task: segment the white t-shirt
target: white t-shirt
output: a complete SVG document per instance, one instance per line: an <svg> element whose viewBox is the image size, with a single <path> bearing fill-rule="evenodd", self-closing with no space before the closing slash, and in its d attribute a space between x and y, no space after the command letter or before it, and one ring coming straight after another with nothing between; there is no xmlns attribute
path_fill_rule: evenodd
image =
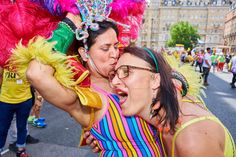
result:
<svg viewBox="0 0 236 157"><path fill-rule="evenodd" d="M203 67L205 67L209 68L209 67L206 63L205 61L207 60L210 66L212 64L211 61L211 55L209 53L205 53L204 57L203 61L204 59L203 63Z"/></svg>
<svg viewBox="0 0 236 157"><path fill-rule="evenodd" d="M232 59L232 69L233 67L236 68L236 57L235 55Z"/></svg>

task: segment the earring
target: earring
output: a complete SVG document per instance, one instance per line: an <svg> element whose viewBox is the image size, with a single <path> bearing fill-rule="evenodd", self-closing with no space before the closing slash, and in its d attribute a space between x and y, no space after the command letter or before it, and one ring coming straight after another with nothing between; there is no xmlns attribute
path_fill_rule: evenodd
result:
<svg viewBox="0 0 236 157"><path fill-rule="evenodd" d="M89 56L87 52L86 53L85 51L85 56L88 60Z"/></svg>

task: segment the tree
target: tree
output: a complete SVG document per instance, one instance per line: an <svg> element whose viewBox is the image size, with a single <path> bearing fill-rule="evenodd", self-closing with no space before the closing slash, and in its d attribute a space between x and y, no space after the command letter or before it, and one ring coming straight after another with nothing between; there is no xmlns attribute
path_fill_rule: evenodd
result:
<svg viewBox="0 0 236 157"><path fill-rule="evenodd" d="M198 39L200 39L200 35L198 34L197 29L192 26L192 25L187 22L181 21L171 26L170 32L171 38L166 43L167 46L173 47L177 44L183 44L185 49L187 50L188 48L192 49L198 42Z"/></svg>

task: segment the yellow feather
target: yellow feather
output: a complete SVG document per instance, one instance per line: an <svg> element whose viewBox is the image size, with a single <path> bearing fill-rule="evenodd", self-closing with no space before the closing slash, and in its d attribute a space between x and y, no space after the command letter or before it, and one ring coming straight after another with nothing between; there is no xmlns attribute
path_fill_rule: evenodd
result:
<svg viewBox="0 0 236 157"><path fill-rule="evenodd" d="M10 65L17 68L17 73L18 71L19 76L26 80L26 75L25 75L28 65L29 64L31 60L35 59L44 64L47 64L55 68L55 72L54 76L62 85L66 87L71 88L75 85L75 83L73 79L73 73L70 67L68 67L66 63L68 57L60 53L51 51L53 48L55 43L51 43L47 42L47 40L42 37L39 36L30 40L27 46L22 45L21 41L16 47L16 49L14 49L13 54L10 59Z"/></svg>
<svg viewBox="0 0 236 157"><path fill-rule="evenodd" d="M205 88L202 83L202 78L201 74L196 72L190 64L186 64L180 65L180 63L173 55L169 55L166 53L164 53L165 58L168 63L169 63L172 68L179 72L185 77L188 82L189 86L188 94L193 96L197 98L205 105L203 100L201 96L207 97L203 89L204 88Z"/></svg>

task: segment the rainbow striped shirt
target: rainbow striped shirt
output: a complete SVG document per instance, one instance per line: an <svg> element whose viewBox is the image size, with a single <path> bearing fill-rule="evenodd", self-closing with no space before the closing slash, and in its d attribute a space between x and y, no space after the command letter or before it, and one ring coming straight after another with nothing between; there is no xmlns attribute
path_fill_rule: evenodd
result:
<svg viewBox="0 0 236 157"><path fill-rule="evenodd" d="M132 116L130 117L124 117L121 110L120 106L118 102L118 97L115 95L106 93L103 91L104 94L106 94L109 102L108 106L103 118L99 121L95 123L90 131L93 136L98 140L98 144L102 151L101 150L100 156L107 157L139 157L164 157L164 152L159 138L155 138L154 132L153 128L140 118Z"/></svg>

